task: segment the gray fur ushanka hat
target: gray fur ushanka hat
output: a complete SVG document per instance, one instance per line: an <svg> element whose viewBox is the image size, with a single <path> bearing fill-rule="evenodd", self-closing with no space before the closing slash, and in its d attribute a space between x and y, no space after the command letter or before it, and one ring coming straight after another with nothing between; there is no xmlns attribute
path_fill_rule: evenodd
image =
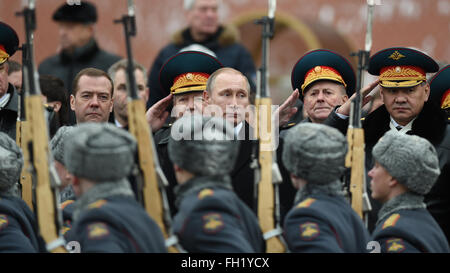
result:
<svg viewBox="0 0 450 273"><path fill-rule="evenodd" d="M64 151L65 153L64 144L69 134L70 134L74 127L70 126L61 126L51 140L49 145L54 158L56 160L64 165Z"/></svg>
<svg viewBox="0 0 450 273"><path fill-rule="evenodd" d="M418 136L403 134L390 130L383 136L373 148L372 153L374 159L386 169L390 175L394 177L400 183L404 185L411 191L418 194L424 195L428 193L436 181L440 173L439 162L436 151L433 145L427 140Z"/></svg>
<svg viewBox="0 0 450 273"><path fill-rule="evenodd" d="M239 146L239 142L234 140L234 130L232 125L224 119L215 117L204 117L200 115L185 115L174 123L171 130L171 138L169 139L168 150L170 159L177 165L186 170L200 176L223 175L228 175L233 168L237 157Z"/></svg>
<svg viewBox="0 0 450 273"><path fill-rule="evenodd" d="M6 133L0 132L0 192L5 192L9 190L13 185L19 181L20 175L23 165L23 156L20 149L17 145L14 140L10 138Z"/></svg>
<svg viewBox="0 0 450 273"><path fill-rule="evenodd" d="M79 177L89 179L96 182L114 182L127 177L130 173L135 161L136 146L136 142L132 136L126 131L108 123L83 123L76 126L65 140L64 152L64 161L69 172Z"/></svg>
<svg viewBox="0 0 450 273"><path fill-rule="evenodd" d="M347 151L347 142L343 134L336 129L322 124L306 123L301 123L288 130L285 140L282 156L283 162L289 172L300 178L305 179L308 183L323 184L330 183L340 178L344 171L345 158Z"/></svg>

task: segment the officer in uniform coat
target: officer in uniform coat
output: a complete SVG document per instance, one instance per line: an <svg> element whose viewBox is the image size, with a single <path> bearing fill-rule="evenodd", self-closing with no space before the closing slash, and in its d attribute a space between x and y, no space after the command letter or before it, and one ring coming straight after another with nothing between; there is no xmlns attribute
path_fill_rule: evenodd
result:
<svg viewBox="0 0 450 273"><path fill-rule="evenodd" d="M198 105L197 101L201 101L202 92L205 90L207 80L214 71L222 67L221 63L211 56L202 52L192 51L185 51L175 55L166 62L161 69L159 78L161 87L168 94L172 94L172 102L175 109L185 107L189 111L200 111L204 104ZM172 162L168 155L167 147L170 136L171 127L171 123L163 125L161 129L157 130L154 136L154 140L157 151L160 164L169 184L166 191L170 210L172 215L176 214L175 198L173 190L177 183L174 173ZM162 102L158 102L152 109L156 108ZM162 113L166 109L161 109ZM175 119L178 117L171 117Z"/></svg>
<svg viewBox="0 0 450 273"><path fill-rule="evenodd" d="M9 65L7 61L16 51L19 44L19 40L17 35L13 28L2 22L0 22L0 131L4 132L14 139L16 138L16 125L18 113L18 109L19 97L14 86L8 82L8 71Z"/></svg>
<svg viewBox="0 0 450 273"><path fill-rule="evenodd" d="M129 174L133 165L136 151L136 143L133 137L127 132L108 123L84 123L76 126L66 140L65 147L64 161L69 171L73 176L73 188L78 200L74 204L72 228L66 235L67 241L76 241L80 243L81 252L108 252L131 253L166 252L164 238L161 231L156 223L135 199L130 185L126 178Z"/></svg>
<svg viewBox="0 0 450 273"><path fill-rule="evenodd" d="M450 128L447 124L447 118L444 112L430 101L430 88L426 80L426 73L438 72L438 65L433 59L421 52L410 48L396 47L381 50L372 56L369 62L369 74L378 75L379 79L362 90L363 97L379 84L381 94L384 104L368 115L362 122L365 139L365 163L366 171L370 170L374 164L371 151L379 139L389 130L420 136L432 143L438 154L441 173L437 181L425 198L428 210L436 220L446 235L448 241L450 233ZM342 133L346 133L350 108L350 100L330 113L325 123L339 129ZM371 199L372 210L369 214L369 230L372 231L377 220L377 214L381 205L378 201Z"/></svg>
<svg viewBox="0 0 450 273"><path fill-rule="evenodd" d="M287 169L290 173L293 186L299 189L296 196L294 207L288 212L284 224L284 234L289 250L293 252L316 252L358 253L366 251L366 245L369 240L369 235L360 218L353 210L345 199L340 178L344 170L344 164L347 151L347 142L345 138L338 130L321 124L307 123L302 123L290 129L286 136L282 159Z"/></svg>
<svg viewBox="0 0 450 273"><path fill-rule="evenodd" d="M383 253L411 253L415 252L438 253L449 253L450 249L444 234L439 226L427 210L423 201L424 197L432 187L440 173L439 162L436 151L432 144L424 138L398 133L394 131L388 131L373 148L372 153L376 163L368 175L372 178L370 183L372 191L372 197L384 203L380 210L376 227L372 235L372 240L379 242Z"/></svg>
<svg viewBox="0 0 450 273"><path fill-rule="evenodd" d="M45 243L38 234L37 229L37 224L34 215L28 206L20 197L17 185L23 165L23 157L19 148L14 141L4 133L0 132L0 253L8 252L25 253L45 252Z"/></svg>
<svg viewBox="0 0 450 273"><path fill-rule="evenodd" d="M300 91L298 100L301 104L302 109L297 106L298 110L282 129L287 129L301 122L305 122L322 123L335 106L343 104L354 92L356 81L356 77L353 68L347 59L335 52L327 49L318 49L309 52L302 56L293 67L291 74L291 79L292 89ZM303 108L308 116L303 120ZM279 134L283 137L287 131L284 130Z"/></svg>
<svg viewBox="0 0 450 273"><path fill-rule="evenodd" d="M173 229L183 248L189 252L226 253L235 253L264 252L265 244L256 216L237 196L233 191L229 174L233 167L238 153L239 145L234 139L234 133L233 126L224 119L215 117L203 117L199 115L188 115L177 120L172 127L172 136L169 141L168 149L169 155L174 165L175 174L179 185L176 189L176 203L179 210L174 219Z"/></svg>

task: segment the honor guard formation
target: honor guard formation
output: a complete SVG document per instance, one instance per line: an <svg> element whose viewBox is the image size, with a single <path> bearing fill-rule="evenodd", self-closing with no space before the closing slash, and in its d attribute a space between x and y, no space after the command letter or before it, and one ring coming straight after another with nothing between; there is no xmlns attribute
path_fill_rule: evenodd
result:
<svg viewBox="0 0 450 273"><path fill-rule="evenodd" d="M274 111L268 85L268 43L274 32L274 1L269 1L269 15L258 21L262 28L262 64L257 78L252 55L237 39L236 30L218 22L219 0L184 0L188 26L174 34L173 40L159 52L149 70L132 58L131 43L136 30L133 0L128 2L128 15L116 21L124 26L127 52L124 59L101 48L93 34L98 15L96 6L84 0L78 5L64 4L54 11L52 19L59 26L60 52L45 59L37 66L35 62L33 35L36 28L34 4L25 5L20 15L25 21L25 38L18 37L15 26L0 21L0 252L30 253L59 252L158 253L369 253L374 244L381 253L449 253L450 230L450 66L441 66L424 52L409 47L390 47L371 54L370 47L358 52L358 67L354 68L348 58L330 49L315 49L300 55L291 72L292 93ZM361 85L364 71L376 77L372 83ZM22 54L22 64L9 59L20 50ZM207 12L209 24L202 23Z"/></svg>

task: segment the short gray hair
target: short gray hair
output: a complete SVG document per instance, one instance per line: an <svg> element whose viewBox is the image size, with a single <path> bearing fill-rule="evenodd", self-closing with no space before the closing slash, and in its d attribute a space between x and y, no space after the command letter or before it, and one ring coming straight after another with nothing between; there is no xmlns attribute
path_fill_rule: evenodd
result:
<svg viewBox="0 0 450 273"><path fill-rule="evenodd" d="M240 75L245 78L246 82L246 88L248 92L249 97L250 96L251 90L250 84L248 78L241 72L233 68L229 67L225 67L221 68L212 73L208 79L206 86L206 90L211 96L211 92L214 86L215 81L218 75L225 73L229 73L236 74Z"/></svg>
<svg viewBox="0 0 450 273"><path fill-rule="evenodd" d="M115 76L115 75L118 71L122 69L126 72L128 64L128 59L122 59L110 66L110 67L108 70L108 74L110 77L110 78L114 80ZM134 70L139 70L143 73L144 77L145 85L147 85L147 71L145 67L135 61L133 61L134 66Z"/></svg>

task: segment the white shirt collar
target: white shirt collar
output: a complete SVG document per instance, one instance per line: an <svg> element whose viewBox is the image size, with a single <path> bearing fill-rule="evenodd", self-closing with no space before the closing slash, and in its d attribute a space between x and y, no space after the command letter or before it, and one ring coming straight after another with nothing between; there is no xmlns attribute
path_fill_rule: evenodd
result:
<svg viewBox="0 0 450 273"><path fill-rule="evenodd" d="M243 122L242 122L237 125L236 126L234 129L235 135L238 136L243 126Z"/></svg>
<svg viewBox="0 0 450 273"><path fill-rule="evenodd" d="M114 119L115 125L119 128L124 128L124 126L116 119Z"/></svg>
<svg viewBox="0 0 450 273"><path fill-rule="evenodd" d="M391 129L396 131L400 133L406 134L408 131L412 130L412 125L414 121L417 117L416 117L409 122L406 126L399 125L391 116L390 119L391 121L389 125ZM397 130L398 125L399 126L402 128L399 130Z"/></svg>

